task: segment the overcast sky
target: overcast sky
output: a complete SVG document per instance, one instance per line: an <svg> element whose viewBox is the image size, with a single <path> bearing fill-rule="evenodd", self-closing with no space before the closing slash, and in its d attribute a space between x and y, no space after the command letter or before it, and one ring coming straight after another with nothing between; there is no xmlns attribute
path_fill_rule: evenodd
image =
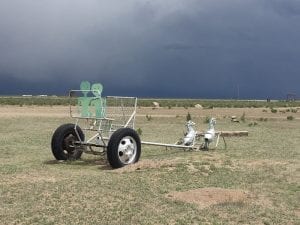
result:
<svg viewBox="0 0 300 225"><path fill-rule="evenodd" d="M78 89L81 81L101 82L104 86L104 95L128 95L142 97L224 98L242 98L284 98L287 93L291 92L300 96L300 0L91 0L0 0L0 95L13 94L66 94L69 89Z"/></svg>

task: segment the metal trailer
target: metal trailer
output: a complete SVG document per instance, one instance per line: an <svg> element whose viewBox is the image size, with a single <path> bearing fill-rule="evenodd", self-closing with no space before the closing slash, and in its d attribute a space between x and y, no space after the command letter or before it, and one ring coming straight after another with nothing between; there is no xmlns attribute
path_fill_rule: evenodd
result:
<svg viewBox="0 0 300 225"><path fill-rule="evenodd" d="M87 82L81 82L81 90L71 90L69 95L70 97L70 116L75 119L76 123L69 123L59 126L55 131L52 137L51 145L52 153L57 160L75 160L80 158L83 152L96 155L105 154L110 165L114 168L119 168L129 164L133 164L139 160L141 153L141 144L161 146L168 148L179 148L192 150L194 149L207 148L211 140L204 138L204 143L200 144L199 140L202 136L197 134L193 127L195 124L190 121L187 124L187 133L184 138L173 144L169 144L153 142L143 142L134 128L137 105L137 97L108 96L104 98L101 97L102 85L98 83L91 85ZM217 144L219 139L219 134L218 136Z"/></svg>

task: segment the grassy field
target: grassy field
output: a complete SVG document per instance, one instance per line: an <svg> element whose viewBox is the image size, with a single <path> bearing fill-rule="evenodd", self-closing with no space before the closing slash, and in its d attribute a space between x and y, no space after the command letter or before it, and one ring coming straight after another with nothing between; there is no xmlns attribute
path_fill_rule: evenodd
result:
<svg viewBox="0 0 300 225"><path fill-rule="evenodd" d="M232 109L190 110L193 119L197 124L198 130L205 130L207 126L204 122L206 117L212 115L217 116L217 130L249 130L249 137L227 138L227 150L222 143L216 150L194 152L175 149L166 149L158 147L143 146L140 162L134 165L115 170L110 169L104 157L83 154L81 161L59 162L54 160L50 148L51 135L59 125L72 121L68 116L68 108L58 107L38 107L0 106L0 112L0 161L0 224L129 224L296 224L300 224L300 113L284 112L275 114L264 109L248 109L245 114L245 122L235 123L230 122L230 115L241 116L245 109ZM187 110L176 108L157 110L142 108L137 119L135 128L141 128L143 140L161 141L173 143L183 134ZM145 115L152 115L151 120L147 119ZM293 120L286 119L289 115L293 116Z"/></svg>
<svg viewBox="0 0 300 225"><path fill-rule="evenodd" d="M268 102L264 100L233 100L235 99L228 100L224 100L194 99L163 99L139 98L138 102L138 106L143 107L152 107L154 101L159 103L163 107L186 107L193 107L197 104L201 104L205 108L211 108L216 107L221 108L257 108L266 107L270 108L281 107L300 107L300 101L293 101L289 102L282 100L275 100ZM0 105L12 105L25 106L31 105L46 106L69 105L70 103L73 105L77 104L77 100L74 98L70 99L69 97L61 96L47 96L43 97L35 96L30 97L14 96L0 96Z"/></svg>

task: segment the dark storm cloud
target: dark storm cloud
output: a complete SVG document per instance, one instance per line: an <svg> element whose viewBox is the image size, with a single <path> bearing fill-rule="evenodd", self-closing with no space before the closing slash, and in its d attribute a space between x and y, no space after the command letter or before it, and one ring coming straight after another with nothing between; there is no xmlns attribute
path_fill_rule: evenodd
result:
<svg viewBox="0 0 300 225"><path fill-rule="evenodd" d="M276 0L270 1L265 0L265 4L268 8L273 9L273 10L281 15L288 16L296 16L300 15L300 1L298 0Z"/></svg>
<svg viewBox="0 0 300 225"><path fill-rule="evenodd" d="M300 0L185 0L154 0L148 1L138 0L110 1L88 0L54 0L50 1L26 0L6 0L0 2L0 94L15 93L14 89L27 92L43 90L50 93L60 93L69 88L77 88L80 80L101 81L104 85L106 94L169 97L190 97L233 98L237 97L237 85L240 89L240 97L248 98L283 97L287 91L299 94L300 72L300 47L298 43L300 39Z"/></svg>

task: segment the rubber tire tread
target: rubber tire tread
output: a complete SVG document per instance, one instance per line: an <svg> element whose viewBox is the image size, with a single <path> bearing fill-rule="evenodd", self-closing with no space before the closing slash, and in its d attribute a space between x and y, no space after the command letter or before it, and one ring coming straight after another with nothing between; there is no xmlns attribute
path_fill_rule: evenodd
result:
<svg viewBox="0 0 300 225"><path fill-rule="evenodd" d="M133 138L135 140L137 149L136 148L137 153L135 158L131 164L138 162L139 159L141 154L141 141L139 136L136 131L130 128L121 128L117 130L111 135L111 136L108 143L107 150L107 157L108 161L112 168L120 168L129 164L125 164L120 161L118 154L118 149L120 142L121 141L123 137L129 136Z"/></svg>
<svg viewBox="0 0 300 225"><path fill-rule="evenodd" d="M52 153L57 160L75 160L80 158L82 154L82 151L76 151L71 157L65 153L62 147L64 139L68 134L73 134L76 138L77 136L74 128L75 126L75 124L69 123L68 124L64 124L58 127L55 131L52 137L51 144ZM76 128L79 135L82 141L84 141L84 134L79 126L76 127Z"/></svg>

